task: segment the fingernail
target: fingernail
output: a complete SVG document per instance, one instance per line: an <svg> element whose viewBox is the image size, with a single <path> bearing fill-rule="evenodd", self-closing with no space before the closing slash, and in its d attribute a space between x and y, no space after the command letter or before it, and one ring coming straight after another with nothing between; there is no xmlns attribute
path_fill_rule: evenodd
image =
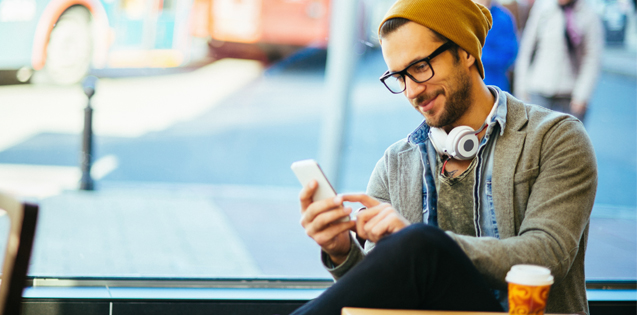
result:
<svg viewBox="0 0 637 315"><path fill-rule="evenodd" d="M336 196L333 200L335 204L341 204L342 202L342 196L338 195L339 196Z"/></svg>

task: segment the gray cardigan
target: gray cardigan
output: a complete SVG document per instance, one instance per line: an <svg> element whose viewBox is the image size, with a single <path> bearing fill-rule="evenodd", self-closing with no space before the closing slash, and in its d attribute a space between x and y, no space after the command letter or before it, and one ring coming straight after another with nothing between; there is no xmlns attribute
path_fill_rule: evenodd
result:
<svg viewBox="0 0 637 315"><path fill-rule="evenodd" d="M585 288L584 261L590 217L597 186L597 168L593 147L581 122L571 116L551 111L538 106L524 104L507 93L507 114L505 131L496 141L493 176L493 198L500 238L465 236L446 231L462 248L491 286L496 289L506 289L505 275L513 264L536 264L549 267L556 280L551 290L547 307L547 313L589 313ZM422 222L422 179L423 169L419 147L403 139L389 147L374 169L366 193L390 204L412 223ZM361 260L374 245L367 241L364 251L356 242L352 242L350 254L344 263L334 268L328 268L336 280ZM325 253L322 257L325 264L329 266Z"/></svg>

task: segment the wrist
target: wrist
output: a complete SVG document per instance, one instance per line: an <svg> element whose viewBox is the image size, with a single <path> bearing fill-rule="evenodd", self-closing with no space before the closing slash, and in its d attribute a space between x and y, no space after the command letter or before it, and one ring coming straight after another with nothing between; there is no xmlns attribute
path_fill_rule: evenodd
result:
<svg viewBox="0 0 637 315"><path fill-rule="evenodd" d="M348 245L347 243L347 245L346 249L334 252L329 252L325 251L334 266L338 266L345 262L349 256L351 250L352 244L352 239L350 234Z"/></svg>
<svg viewBox="0 0 637 315"><path fill-rule="evenodd" d="M347 254L343 255L334 255L328 254L329 257L334 267L338 266L342 264L346 261L349 254L349 251Z"/></svg>

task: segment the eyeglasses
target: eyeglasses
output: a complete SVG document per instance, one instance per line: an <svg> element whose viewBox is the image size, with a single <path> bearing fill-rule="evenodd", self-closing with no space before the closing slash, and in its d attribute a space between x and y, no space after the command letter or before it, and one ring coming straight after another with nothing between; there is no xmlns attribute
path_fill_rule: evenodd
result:
<svg viewBox="0 0 637 315"><path fill-rule="evenodd" d="M416 83L423 83L431 79L434 75L434 71L431 65L430 61L435 57L450 48L454 44L450 41L448 41L428 56L424 58L411 63L403 70L396 72L387 71L380 77L380 81L388 88L391 93L398 94L406 90L405 76L407 76Z"/></svg>

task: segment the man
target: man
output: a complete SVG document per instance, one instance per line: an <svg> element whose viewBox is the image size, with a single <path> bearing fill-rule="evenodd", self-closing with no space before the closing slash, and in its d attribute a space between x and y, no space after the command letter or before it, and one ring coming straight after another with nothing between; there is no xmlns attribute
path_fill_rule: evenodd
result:
<svg viewBox="0 0 637 315"><path fill-rule="evenodd" d="M515 94L522 99L551 109L571 114L584 121L590 98L594 90L601 66L601 56L604 43L602 23L593 9L583 0L537 0L532 8L521 40L519 57L516 63L515 76Z"/></svg>
<svg viewBox="0 0 637 315"><path fill-rule="evenodd" d="M387 149L372 173L366 194L341 195L333 199L314 202L312 197L317 185L314 181L300 192L302 224L306 231L322 248L322 260L337 282L321 296L297 310L295 314L339 314L343 306L406 309L501 311L506 304L506 274L514 264L533 264L549 267L556 280L549 295L547 312L565 313L588 312L585 288L584 261L589 219L597 184L596 162L591 144L581 123L573 117L521 102L496 87L485 85L480 54L492 20L488 9L469 0L398 0L389 11L379 29L382 52L389 69L380 79L392 93L403 93L415 109L424 116L424 122L406 139L400 140ZM358 213L356 222L337 222L353 210L343 207L343 201L362 203L367 209ZM366 241L363 250L350 230Z"/></svg>

